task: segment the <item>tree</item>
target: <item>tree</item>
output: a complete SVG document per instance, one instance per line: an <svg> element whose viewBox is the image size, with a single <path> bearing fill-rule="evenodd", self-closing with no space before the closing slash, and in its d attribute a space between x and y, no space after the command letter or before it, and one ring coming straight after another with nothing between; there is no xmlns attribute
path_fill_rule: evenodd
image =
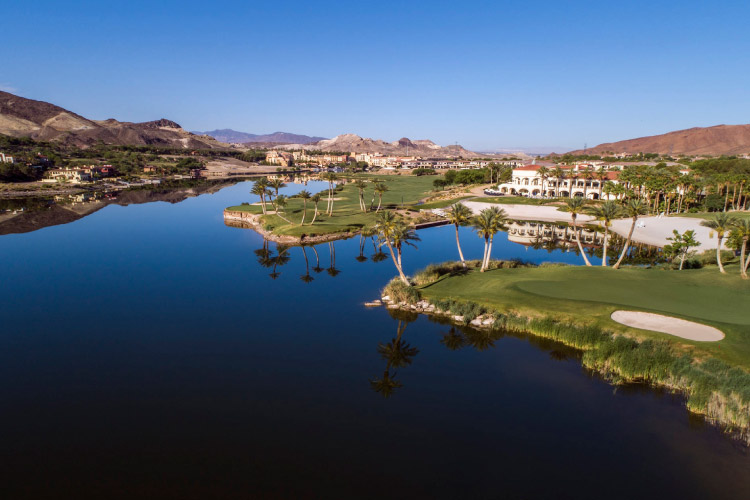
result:
<svg viewBox="0 0 750 500"><path fill-rule="evenodd" d="M480 271L483 272L488 268L491 255L491 251L492 241L496 233L504 227L504 222L507 218L507 214L503 209L493 206L493 207L482 210L479 215L474 218L472 224L479 237L484 237L485 243L484 254Z"/></svg>
<svg viewBox="0 0 750 500"><path fill-rule="evenodd" d="M621 216L622 211L619 205L615 201L609 200L597 206L589 207L587 212L598 220L602 221L605 230L603 246L603 255L602 266L607 267L607 254L609 229L613 220Z"/></svg>
<svg viewBox="0 0 750 500"><path fill-rule="evenodd" d="M385 244L388 248L400 278L404 284L408 285L410 284L398 260L394 251L393 242L394 237L399 230L399 219L393 212L386 210L378 215L374 227L378 234L382 245Z"/></svg>
<svg viewBox="0 0 750 500"><path fill-rule="evenodd" d="M315 193L317 194L312 195L310 199L314 204L315 209L314 216L310 224L311 225L313 225L317 217L318 213L318 205L321 199L321 195L319 193Z"/></svg>
<svg viewBox="0 0 750 500"><path fill-rule="evenodd" d="M618 270L628 250L636 224L639 216L648 212L648 206L640 199L630 199L625 205L623 210L624 214L632 218L632 222L625 244L619 257L613 268Z"/></svg>
<svg viewBox="0 0 750 500"><path fill-rule="evenodd" d="M716 252L717 263L721 274L726 272L721 261L721 248L723 239L728 231L735 225L736 219L735 217L731 216L725 212L720 212L711 219L702 221L701 225L709 228L716 232L718 240Z"/></svg>
<svg viewBox="0 0 750 500"><path fill-rule="evenodd" d="M358 190L359 194L359 200L360 208L363 212L367 211L364 200L364 191L367 185L367 182L363 180L357 180L355 184Z"/></svg>
<svg viewBox="0 0 750 500"><path fill-rule="evenodd" d="M336 174L332 172L327 172L321 177L328 182L328 203L326 211L326 214L330 216L333 212L333 203L334 183L338 178Z"/></svg>
<svg viewBox="0 0 750 500"><path fill-rule="evenodd" d="M734 225L734 229L732 231L741 242L740 249L740 272L743 279L748 279L747 271L750 266L750 255L746 259L748 243L750 239L750 219L737 219Z"/></svg>
<svg viewBox="0 0 750 500"><path fill-rule="evenodd" d="M415 229L402 220L400 220L393 235L393 244L397 252L397 257L399 266L402 266L402 249L404 244L417 248L413 241L420 241L419 237L416 233Z"/></svg>
<svg viewBox="0 0 750 500"><path fill-rule="evenodd" d="M290 224L292 224L290 220L285 217L282 213L282 209L287 205L287 197L284 195L279 195L274 199L274 203L276 214L285 221Z"/></svg>
<svg viewBox="0 0 750 500"><path fill-rule="evenodd" d="M577 197L566 200L566 209L571 215L578 248L585 262L586 266L591 266L591 264L587 257L580 240L580 230L577 225L577 216L582 213L587 203L586 199Z"/></svg>
<svg viewBox="0 0 750 500"><path fill-rule="evenodd" d="M673 230L673 236L666 239L673 242L665 246L663 250L666 255L671 256L680 257L680 263L679 270L683 270L684 263L690 252L690 249L701 245L695 238L695 232L692 230L688 230L681 235L677 230Z"/></svg>
<svg viewBox="0 0 750 500"><path fill-rule="evenodd" d="M309 199L311 199L311 194L307 190L303 190L298 193L299 199L300 197L303 201L303 212L302 219L299 225L303 225L306 215L306 206Z"/></svg>
<svg viewBox="0 0 750 500"><path fill-rule="evenodd" d="M259 196L261 204L262 211L264 215L267 213L265 199L267 184L265 178L261 178L253 183L250 193Z"/></svg>
<svg viewBox="0 0 750 500"><path fill-rule="evenodd" d="M537 172L539 176L541 179L541 184L542 192L543 196L547 196L546 188L545 187L546 179L549 177L550 173L550 169L543 165L541 166L540 166Z"/></svg>
<svg viewBox="0 0 750 500"><path fill-rule="evenodd" d="M283 181L283 180L279 178L275 178L268 183L268 186L274 189L275 195L277 198L279 195L279 189L283 188L287 186Z"/></svg>
<svg viewBox="0 0 750 500"><path fill-rule="evenodd" d="M554 167L552 174L556 181L555 186L555 197L559 197L560 185L561 180L565 177L565 173L563 169L559 165Z"/></svg>
<svg viewBox="0 0 750 500"><path fill-rule="evenodd" d="M464 269L467 268L460 244L459 233L459 227L469 224L473 215L473 211L460 202L452 205L450 209L447 213L447 218L455 227L456 244L461 262Z"/></svg>
<svg viewBox="0 0 750 500"><path fill-rule="evenodd" d="M382 197L384 193L388 191L388 188L386 184L379 182L375 184L375 189L374 187L375 192L378 196L379 200L378 205L376 210L376 214L381 209L382 201Z"/></svg>

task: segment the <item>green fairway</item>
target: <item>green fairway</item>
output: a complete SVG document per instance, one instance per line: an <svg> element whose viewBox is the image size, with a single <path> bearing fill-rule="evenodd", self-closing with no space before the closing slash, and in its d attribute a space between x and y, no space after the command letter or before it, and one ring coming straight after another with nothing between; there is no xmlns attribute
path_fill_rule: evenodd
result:
<svg viewBox="0 0 750 500"><path fill-rule="evenodd" d="M290 198L282 214L293 223L291 225L278 216L272 214L262 217L263 224L279 235L299 236L303 234L315 235L357 231L364 226L373 224L375 220L375 209L378 204L378 197L375 196L373 210L364 213L360 210L358 189L351 183L347 183L341 191L335 193L333 215L329 217L324 214L327 202L327 189L320 193L322 198L319 204L319 213L314 225L310 225L315 210L312 202L307 202L307 213L304 225L300 225L303 212L303 201L298 198ZM377 176L360 174L346 177L366 180L368 184L364 194L365 204L369 209L374 193L373 180L378 179L388 187L388 191L383 195L382 204L384 208L398 208L415 203L426 196L432 189L433 176ZM259 215L261 211L260 205L240 205L227 208L231 211L248 211Z"/></svg>
<svg viewBox="0 0 750 500"><path fill-rule="evenodd" d="M598 267L546 267L491 270L485 273L473 272L467 275L446 277L421 289L422 294L428 298L468 300L493 307L502 312L515 311L523 315L535 316L547 314L593 324L613 330L634 333L643 338L667 339L672 342L692 346L696 354L709 354L734 364L750 367L750 281L740 279L736 264L727 266L728 275L721 275L714 266L697 270L674 271L632 268L616 270ZM660 333L628 328L611 320L610 314L617 309L646 311L679 317L717 327L727 335L719 342L695 342Z"/></svg>

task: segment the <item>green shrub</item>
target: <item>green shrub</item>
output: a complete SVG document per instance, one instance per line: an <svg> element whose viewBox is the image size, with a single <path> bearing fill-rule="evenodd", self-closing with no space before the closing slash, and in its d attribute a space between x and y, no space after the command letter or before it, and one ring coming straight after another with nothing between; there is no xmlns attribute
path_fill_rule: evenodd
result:
<svg viewBox="0 0 750 500"><path fill-rule="evenodd" d="M385 287L382 292L383 295L388 295L391 299L397 303L404 302L411 304L418 302L420 300L421 296L418 290L412 286L407 285L398 278L393 278Z"/></svg>

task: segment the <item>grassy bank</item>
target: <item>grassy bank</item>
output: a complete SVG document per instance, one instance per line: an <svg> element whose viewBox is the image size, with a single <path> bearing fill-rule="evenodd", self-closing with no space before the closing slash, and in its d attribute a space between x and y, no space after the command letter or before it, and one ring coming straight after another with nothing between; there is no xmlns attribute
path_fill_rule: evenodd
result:
<svg viewBox="0 0 750 500"><path fill-rule="evenodd" d="M441 299L452 298L479 302L504 313L516 312L525 316L553 315L567 320L586 323L620 332L626 332L643 339L665 340L679 344L701 356L709 355L750 369L750 314L746 311L750 300L750 281L740 279L735 264L729 264L726 275L720 274L715 267L681 271L634 268L613 269L598 267L548 266L533 268L497 269L482 273L472 272L465 275L445 276L432 284L424 286L421 290L426 297ZM725 339L716 343L694 342L659 333L629 328L610 320L611 313L619 309L638 310L674 316L716 327L725 333Z"/></svg>
<svg viewBox="0 0 750 500"><path fill-rule="evenodd" d="M263 216L261 221L264 227L275 234L298 237L302 235L316 235L336 233L355 232L365 226L374 224L375 218L375 208L378 204L378 197L375 195L374 208L366 213L360 211L358 190L352 183L348 183L335 193L333 216L324 215L327 201L327 190L321 193L322 198L319 204L319 214L314 224L310 225L315 210L312 202L307 202L307 213L304 225L300 225L303 212L303 201L298 198L290 198L282 214L293 223L291 225L280 217L274 214ZM383 195L382 204L384 208L398 208L415 203L426 196L432 189L432 176L372 176L360 175L355 177L370 181L376 178L388 187L388 191ZM239 205L226 209L233 211L244 211L258 214L262 213L260 205ZM365 203L369 207L373 198L373 184L369 181L365 194Z"/></svg>
<svg viewBox="0 0 750 500"><path fill-rule="evenodd" d="M519 331L558 341L583 351L582 364L616 382L645 382L685 394L688 409L740 434L747 442L750 437L750 318L745 309L750 299L750 283L732 275L721 275L713 268L678 272L665 270L586 268L563 266L528 266L504 262L500 267L481 274L475 270L463 274L456 265L431 266L415 276L416 286L407 288L394 281L385 292L410 303L423 299L429 302L437 314L447 315L467 324L473 320L492 320L489 329ZM695 342L664 334L629 328L612 321L608 316L616 309L642 310L675 316L715 326L726 333L725 339L718 342Z"/></svg>

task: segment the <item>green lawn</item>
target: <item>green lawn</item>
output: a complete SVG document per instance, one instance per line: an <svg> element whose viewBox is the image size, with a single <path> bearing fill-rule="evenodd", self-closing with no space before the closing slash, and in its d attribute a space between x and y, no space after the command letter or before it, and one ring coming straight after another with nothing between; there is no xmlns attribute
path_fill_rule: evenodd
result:
<svg viewBox="0 0 750 500"><path fill-rule="evenodd" d="M295 236L326 234L359 230L363 226L373 224L376 216L374 210L365 214L360 210L358 190L353 184L347 183L342 191L337 192L335 196L333 217L324 216L327 200L327 190L321 193L322 199L319 205L319 214L313 226L309 225L314 213L314 204L308 201L307 215L303 227L299 224L302 218L303 208L302 199L290 198L287 206L284 210L284 216L293 223L289 224L280 217L273 215L263 216L264 224L272 226L274 234ZM376 176L359 174L347 178L362 178L368 181L378 179L387 185L388 190L383 196L383 207L399 208L401 204L408 205L415 203L426 196L432 189L433 176ZM260 205L240 205L227 208L228 210L247 211L254 213L261 213ZM368 208L373 197L373 184L369 182L365 192L365 202ZM377 207L378 200L376 195L374 207Z"/></svg>
<svg viewBox="0 0 750 500"><path fill-rule="evenodd" d="M470 199L475 199L474 195L464 195L456 198L436 201L422 204L423 205L415 205L412 207L419 209L424 209L443 208L448 207L460 201L466 201Z"/></svg>
<svg viewBox="0 0 750 500"><path fill-rule="evenodd" d="M550 267L507 269L496 269L485 273L473 272L467 275L446 277L421 289L422 294L426 297L468 300L491 306L502 312L515 311L523 315L549 314L590 323L616 331L627 331L643 338L666 339L674 343L691 346L697 356L710 355L750 369L750 281L740 279L736 262L727 266L728 275L721 275L715 267L693 270L677 271L631 268L616 270L598 267ZM671 315L717 327L725 333L726 338L718 342L695 342L656 332L631 329L610 320L611 312L619 309L638 310Z"/></svg>

